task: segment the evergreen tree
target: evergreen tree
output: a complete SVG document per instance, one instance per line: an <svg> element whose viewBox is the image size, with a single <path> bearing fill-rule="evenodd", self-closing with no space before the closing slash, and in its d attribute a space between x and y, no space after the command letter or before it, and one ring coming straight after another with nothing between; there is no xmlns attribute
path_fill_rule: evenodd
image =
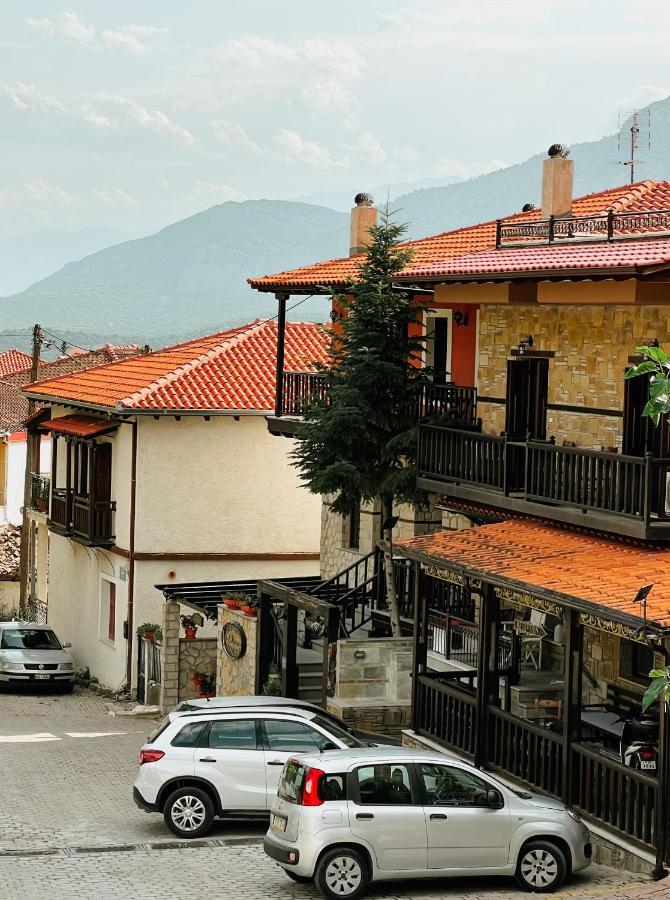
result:
<svg viewBox="0 0 670 900"><path fill-rule="evenodd" d="M349 296L335 298L347 313L332 330L325 401L308 409L301 427L293 462L311 493L334 495L331 509L344 516L362 502L380 500L384 519L389 522L395 503L408 502L415 504L425 503L425 494L416 489L416 452L418 408L423 387L429 379L429 372L420 365L423 346L420 324L422 306L415 302L411 292L392 287L394 278L408 263L412 253L399 245L406 227L391 222L386 211L380 225L371 228L371 240L357 280L349 289ZM392 568L392 527L386 529L386 579L393 634L401 632Z"/></svg>

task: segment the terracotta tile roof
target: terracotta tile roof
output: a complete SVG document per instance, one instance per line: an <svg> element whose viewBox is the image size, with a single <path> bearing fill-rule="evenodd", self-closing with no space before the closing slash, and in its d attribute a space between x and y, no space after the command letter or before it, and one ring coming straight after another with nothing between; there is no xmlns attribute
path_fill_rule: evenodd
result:
<svg viewBox="0 0 670 900"><path fill-rule="evenodd" d="M606 243L535 246L484 251L465 255L424 266L411 264L402 272L402 277L433 277L449 280L480 277L488 280L492 278L557 271L563 274L597 272L604 269L641 274L646 269L670 264L670 237L658 240L624 241L617 243Z"/></svg>
<svg viewBox="0 0 670 900"><path fill-rule="evenodd" d="M42 378L53 378L73 372L79 372L89 367L96 366L137 355L140 349L139 345L116 345L108 344L87 352L73 352L50 361L42 362L39 372ZM21 370L0 378L0 431L14 432L20 430L28 415L28 401L20 389L30 383L30 367L23 366Z"/></svg>
<svg viewBox="0 0 670 900"><path fill-rule="evenodd" d="M647 611L649 620L665 628L670 628L670 550L658 547L647 547L601 537L593 537L561 530L535 522L515 520L457 531L447 531L398 542L397 547L419 552L433 558L436 563L449 562L458 567L485 575L496 576L517 582L522 589L544 588L573 599L597 604L619 613L641 618L642 610L633 600L641 586L650 583L655 585L649 597Z"/></svg>
<svg viewBox="0 0 670 900"><path fill-rule="evenodd" d="M250 324L107 365L30 385L28 393L56 400L69 400L82 404L114 408L156 410L234 410L266 412L274 410L277 325L275 321L257 320ZM285 371L316 371L315 363L327 362L328 336L322 325L291 322L286 326Z"/></svg>
<svg viewBox="0 0 670 900"><path fill-rule="evenodd" d="M496 226L494 220L466 227L418 240L408 242L404 245L414 252L410 267L412 271L430 271L432 266L442 264L446 260L485 250L494 250ZM592 194L573 200L573 216L604 214L611 208L617 211L638 211L670 208L670 182L659 182L649 180ZM344 287L355 280L363 256L359 255L317 263L313 265L248 280L252 288L269 291L291 288L301 289L325 287ZM541 210L513 214L503 219L506 223L541 220Z"/></svg>
<svg viewBox="0 0 670 900"><path fill-rule="evenodd" d="M24 370L31 365L31 355L16 348L11 348L0 353L0 377L19 371Z"/></svg>
<svg viewBox="0 0 670 900"><path fill-rule="evenodd" d="M46 431L61 434L66 434L85 438L91 437L118 429L118 422L112 422L83 415L70 415L49 420L42 423L41 428Z"/></svg>

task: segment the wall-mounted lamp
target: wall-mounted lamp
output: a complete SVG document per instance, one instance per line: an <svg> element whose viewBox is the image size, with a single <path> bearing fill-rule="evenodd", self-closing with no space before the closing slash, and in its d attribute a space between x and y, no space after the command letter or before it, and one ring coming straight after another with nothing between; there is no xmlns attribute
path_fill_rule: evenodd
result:
<svg viewBox="0 0 670 900"><path fill-rule="evenodd" d="M534 341L532 335L529 335L528 337L520 339L517 346L519 356L520 355L524 355L527 350L533 347Z"/></svg>
<svg viewBox="0 0 670 900"><path fill-rule="evenodd" d="M366 658L366 651L361 649L354 651L353 655L355 659L362 659Z"/></svg>
<svg viewBox="0 0 670 900"><path fill-rule="evenodd" d="M332 322L335 322L343 318L342 314L335 309L332 309L330 314L330 318Z"/></svg>
<svg viewBox="0 0 670 900"><path fill-rule="evenodd" d="M453 314L453 320L456 326L466 326L468 323L468 315L460 310L456 310Z"/></svg>

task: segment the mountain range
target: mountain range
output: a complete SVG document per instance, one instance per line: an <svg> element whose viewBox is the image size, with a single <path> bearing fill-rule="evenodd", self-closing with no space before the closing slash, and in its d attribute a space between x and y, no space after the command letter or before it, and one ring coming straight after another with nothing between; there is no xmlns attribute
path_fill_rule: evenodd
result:
<svg viewBox="0 0 670 900"><path fill-rule="evenodd" d="M252 200L224 203L163 228L153 235L116 244L69 263L21 292L0 299L0 348L17 343L12 335L38 322L60 335L84 346L107 341L147 343L157 346L275 313L275 298L250 291L245 279L342 255L348 251L348 214L340 210L301 201ZM421 237L519 211L526 202L540 204L542 151L524 162L467 180L409 191L392 200L397 218L407 224L409 237ZM615 134L593 142L571 145L570 150L575 163L575 196L626 183L631 172L616 162L623 157ZM636 178L670 179L670 98L652 104L653 144L636 171ZM323 320L327 309L322 298L301 302L290 317ZM330 198L334 206L343 206L346 199L337 193ZM387 186L390 197L398 186ZM312 199L328 200L328 193Z"/></svg>

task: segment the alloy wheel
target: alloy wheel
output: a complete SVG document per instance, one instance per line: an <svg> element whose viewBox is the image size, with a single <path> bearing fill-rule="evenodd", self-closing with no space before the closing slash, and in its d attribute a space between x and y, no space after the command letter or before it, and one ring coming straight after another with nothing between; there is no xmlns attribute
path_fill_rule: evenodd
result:
<svg viewBox="0 0 670 900"><path fill-rule="evenodd" d="M206 816L206 810L202 801L197 797L190 795L183 795L173 803L170 814L173 822L179 829L185 832L190 832L195 831L204 823Z"/></svg>
<svg viewBox="0 0 670 900"><path fill-rule="evenodd" d="M361 884L363 874L360 865L357 860L347 856L337 856L330 861L325 872L325 883L334 895L346 897L356 892Z"/></svg>
<svg viewBox="0 0 670 900"><path fill-rule="evenodd" d="M552 884L558 876L559 868L556 858L547 850L536 848L525 854L521 861L520 870L523 879L531 886L535 888L545 888Z"/></svg>

